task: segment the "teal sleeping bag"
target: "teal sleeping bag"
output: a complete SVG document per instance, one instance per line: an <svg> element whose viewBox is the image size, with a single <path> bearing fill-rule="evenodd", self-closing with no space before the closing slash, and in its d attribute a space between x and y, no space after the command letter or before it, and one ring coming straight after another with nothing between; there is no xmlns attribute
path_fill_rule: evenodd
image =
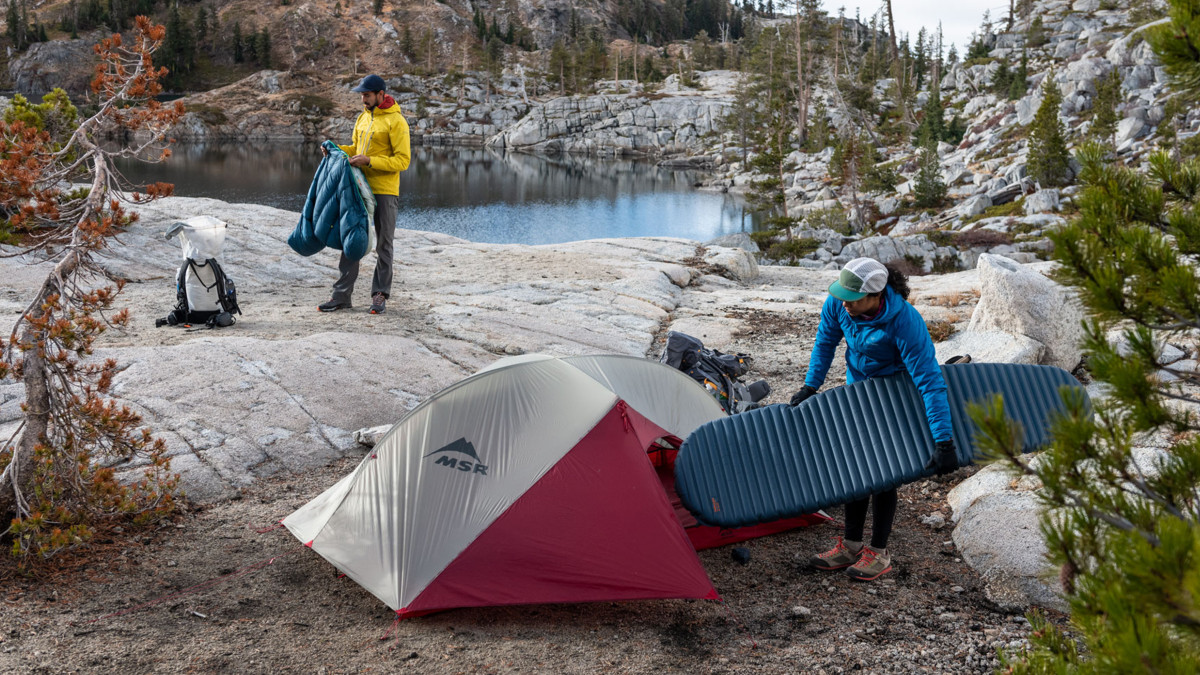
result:
<svg viewBox="0 0 1200 675"><path fill-rule="evenodd" d="M817 394L795 407L776 404L700 425L684 442L676 460L676 489L684 506L703 524L725 527L741 527L814 512L882 492L929 474L924 468L935 450L921 397L909 376L903 374L858 382ZM967 413L967 405L998 393L1004 397L1006 415L1023 426L1026 453L1047 445L1052 414L1065 409L1058 390L1064 386L1086 391L1068 371L1048 366L974 363L942 366L951 414L952 430L960 466L972 463L976 428Z"/></svg>
<svg viewBox="0 0 1200 675"><path fill-rule="evenodd" d="M375 200L360 169L349 164L349 156L335 144L327 140L322 145L328 152L319 165L306 197L299 222L288 239L289 246L301 255L310 256L327 247L338 249L350 260L361 260L373 247L374 232L373 219Z"/></svg>

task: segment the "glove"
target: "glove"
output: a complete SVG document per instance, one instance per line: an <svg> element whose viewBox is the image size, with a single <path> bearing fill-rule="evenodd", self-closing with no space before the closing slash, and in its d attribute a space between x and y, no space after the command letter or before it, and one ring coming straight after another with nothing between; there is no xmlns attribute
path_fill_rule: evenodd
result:
<svg viewBox="0 0 1200 675"><path fill-rule="evenodd" d="M792 396L789 403L790 406L795 406L817 393L818 390L808 385L804 385L801 389Z"/></svg>
<svg viewBox="0 0 1200 675"><path fill-rule="evenodd" d="M937 475L944 475L955 471L958 467L958 461L955 447L954 440L936 441L934 455L924 467L925 471L936 471Z"/></svg>

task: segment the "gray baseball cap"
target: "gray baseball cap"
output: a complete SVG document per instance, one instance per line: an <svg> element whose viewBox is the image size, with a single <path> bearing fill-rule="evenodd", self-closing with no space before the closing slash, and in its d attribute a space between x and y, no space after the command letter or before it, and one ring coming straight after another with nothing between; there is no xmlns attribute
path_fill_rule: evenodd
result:
<svg viewBox="0 0 1200 675"><path fill-rule="evenodd" d="M875 259L863 257L851 260L842 268L839 279L829 286L829 293L838 299L848 302L853 302L861 299L869 294L881 292L886 287L889 274L887 268Z"/></svg>

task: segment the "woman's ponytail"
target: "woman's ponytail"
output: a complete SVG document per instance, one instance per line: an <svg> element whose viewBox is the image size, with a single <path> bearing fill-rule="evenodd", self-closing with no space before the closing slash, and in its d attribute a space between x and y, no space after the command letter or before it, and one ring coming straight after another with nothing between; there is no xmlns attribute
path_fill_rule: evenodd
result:
<svg viewBox="0 0 1200 675"><path fill-rule="evenodd" d="M908 283L908 277L896 265L890 264L885 265L888 269L888 274L887 285L892 287L894 291L904 299L907 300L910 294L910 289Z"/></svg>

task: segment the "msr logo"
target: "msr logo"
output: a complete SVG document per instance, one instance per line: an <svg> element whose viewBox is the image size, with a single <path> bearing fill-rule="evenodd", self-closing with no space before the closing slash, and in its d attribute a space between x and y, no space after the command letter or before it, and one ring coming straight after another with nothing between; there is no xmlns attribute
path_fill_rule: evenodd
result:
<svg viewBox="0 0 1200 675"><path fill-rule="evenodd" d="M426 455L427 458L436 455L441 455L435 460L435 464L469 473L487 475L488 466L483 465L472 444L463 437ZM454 453L465 455L468 459L440 453Z"/></svg>

